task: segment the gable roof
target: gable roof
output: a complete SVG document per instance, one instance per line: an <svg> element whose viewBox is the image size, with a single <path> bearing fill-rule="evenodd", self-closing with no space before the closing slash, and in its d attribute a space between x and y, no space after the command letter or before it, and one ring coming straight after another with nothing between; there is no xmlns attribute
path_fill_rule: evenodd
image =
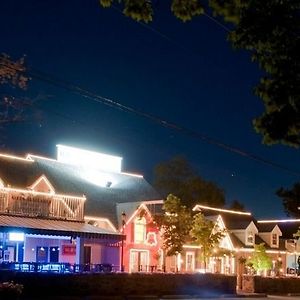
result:
<svg viewBox="0 0 300 300"><path fill-rule="evenodd" d="M233 211L231 210L215 208L210 207L201 205L196 205L194 209L192 209L196 211L199 210L207 217L221 215L225 226L228 230L243 230L247 228L251 222L253 222L257 228L257 223L255 219L250 213Z"/></svg>
<svg viewBox="0 0 300 300"><path fill-rule="evenodd" d="M294 238L293 234L295 234L298 230L300 226L300 219L292 219L288 220L259 220L258 222L259 226L273 226L274 228L277 224L280 230L281 230L282 234L281 238L286 239L292 239Z"/></svg>
<svg viewBox="0 0 300 300"><path fill-rule="evenodd" d="M102 172L102 174L114 178L116 183L110 187L102 187L87 181L83 174L89 170L83 167L66 164L58 161L46 158L34 156L28 156L29 160L21 159L15 159L11 157L0 155L0 177L6 186L9 185L18 188L26 188L34 183L41 175L45 175L57 193L80 196L85 195L87 199L85 203L85 215L107 218L116 226L118 217L116 207L116 203L140 202L148 200L155 200L160 198L158 194L150 184L141 176L136 176L125 173Z"/></svg>

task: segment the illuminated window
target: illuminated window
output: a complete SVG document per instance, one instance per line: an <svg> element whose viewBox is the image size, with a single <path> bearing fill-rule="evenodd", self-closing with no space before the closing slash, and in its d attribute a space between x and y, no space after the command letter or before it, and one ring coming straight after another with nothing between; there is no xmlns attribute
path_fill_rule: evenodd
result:
<svg viewBox="0 0 300 300"><path fill-rule="evenodd" d="M145 241L146 237L146 220L143 216L142 218L136 218L134 224L134 242L137 243L142 243Z"/></svg>
<svg viewBox="0 0 300 300"><path fill-rule="evenodd" d="M278 244L278 238L277 234L272 234L272 245L275 246Z"/></svg>
<svg viewBox="0 0 300 300"><path fill-rule="evenodd" d="M252 231L248 231L247 236L247 244L254 244L254 235Z"/></svg>

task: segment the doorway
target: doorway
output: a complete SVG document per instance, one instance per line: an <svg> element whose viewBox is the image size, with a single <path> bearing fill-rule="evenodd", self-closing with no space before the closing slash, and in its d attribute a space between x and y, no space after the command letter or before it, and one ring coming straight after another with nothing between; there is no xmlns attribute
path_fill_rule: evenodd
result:
<svg viewBox="0 0 300 300"><path fill-rule="evenodd" d="M195 268L195 253L193 252L186 252L186 272L194 272Z"/></svg>
<svg viewBox="0 0 300 300"><path fill-rule="evenodd" d="M59 247L55 246L56 247L50 247L50 261L51 263L55 263L59 262Z"/></svg>
<svg viewBox="0 0 300 300"><path fill-rule="evenodd" d="M130 265L129 272L147 272L149 267L149 251L147 250L131 250L130 253Z"/></svg>

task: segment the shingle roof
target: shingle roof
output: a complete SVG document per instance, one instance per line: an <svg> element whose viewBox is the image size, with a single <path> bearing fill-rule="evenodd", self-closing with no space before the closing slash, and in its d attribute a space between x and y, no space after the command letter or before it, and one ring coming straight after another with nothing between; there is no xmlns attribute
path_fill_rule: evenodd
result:
<svg viewBox="0 0 300 300"><path fill-rule="evenodd" d="M116 183L110 187L102 187L87 181L83 175L87 170L82 167L78 167L47 159L35 157L33 162L14 159L0 156L0 177L6 185L8 184L13 187L25 188L33 184L41 175L45 175L52 185L57 193L80 196L85 195L87 199L85 203L85 214L91 216L95 216L107 218L117 226L117 214L116 203L139 202L149 200L156 200L161 198L150 184L142 177L134 176L122 173L116 173L102 172L105 176L113 177Z"/></svg>
<svg viewBox="0 0 300 300"><path fill-rule="evenodd" d="M96 227L82 222L67 221L48 219L35 218L25 217L6 215L0 214L0 225L1 231L5 231L18 230L22 229L22 232L30 233L35 234L43 234L71 236L76 236L90 238L110 238L120 240L121 236L117 233L113 231Z"/></svg>
<svg viewBox="0 0 300 300"><path fill-rule="evenodd" d="M240 214L223 211L213 210L209 209L201 208L201 211L206 217L211 216L221 215L224 222L225 226L228 230L233 230L246 229L252 221L253 221L256 226L258 226L257 225L256 221L252 215L244 214Z"/></svg>
<svg viewBox="0 0 300 300"><path fill-rule="evenodd" d="M258 226L259 232L271 232L277 224L275 223L258 223Z"/></svg>
<svg viewBox="0 0 300 300"><path fill-rule="evenodd" d="M295 238L292 235L296 233L300 226L300 220L291 220L289 221L284 221L286 222L280 221L274 223L274 221L266 222L262 223L258 223L259 225L260 226L264 224L264 226L267 226L269 223L270 227L272 224L274 228L277 224L280 229L282 233L282 234L281 238L286 239L291 239Z"/></svg>

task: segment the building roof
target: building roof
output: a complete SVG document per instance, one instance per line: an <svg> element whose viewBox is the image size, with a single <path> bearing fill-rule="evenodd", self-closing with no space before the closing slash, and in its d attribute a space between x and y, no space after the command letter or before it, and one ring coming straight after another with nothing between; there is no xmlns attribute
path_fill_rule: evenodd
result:
<svg viewBox="0 0 300 300"><path fill-rule="evenodd" d="M272 232L272 231L277 224L275 223L258 223L258 226L259 232Z"/></svg>
<svg viewBox="0 0 300 300"><path fill-rule="evenodd" d="M239 212L223 209L207 207L206 206L198 205L198 207L203 214L207 217L221 215L225 226L228 230L243 230L247 228L252 221L253 221L256 226L257 226L257 224L255 218L249 213Z"/></svg>
<svg viewBox="0 0 300 300"><path fill-rule="evenodd" d="M6 215L0 214L0 227L2 232L17 231L21 231L25 233L38 234L43 234L61 236L81 237L88 238L109 239L120 240L122 236L113 231L96 227L82 222L66 221L49 219L35 218L25 217Z"/></svg>
<svg viewBox="0 0 300 300"><path fill-rule="evenodd" d="M292 220L293 219L289 220L259 220L258 222L259 226L272 226L272 224L274 228L277 224L280 229L282 233L281 239L293 239L294 237L293 235L297 232L300 226L300 219Z"/></svg>
<svg viewBox="0 0 300 300"><path fill-rule="evenodd" d="M6 186L9 185L18 188L26 188L34 183L41 175L45 175L54 188L56 193L78 196L85 195L87 199L85 203L85 214L91 216L107 218L116 226L118 217L116 207L116 203L137 202L142 202L148 200L155 200L160 198L158 194L148 182L141 176L137 176L124 173L101 172L97 171L97 174L113 180L113 184L109 187L103 187L89 181L85 175L89 175L89 169L79 166L72 165L41 157L31 156L32 161L16 159L5 156L0 156L0 177Z"/></svg>

